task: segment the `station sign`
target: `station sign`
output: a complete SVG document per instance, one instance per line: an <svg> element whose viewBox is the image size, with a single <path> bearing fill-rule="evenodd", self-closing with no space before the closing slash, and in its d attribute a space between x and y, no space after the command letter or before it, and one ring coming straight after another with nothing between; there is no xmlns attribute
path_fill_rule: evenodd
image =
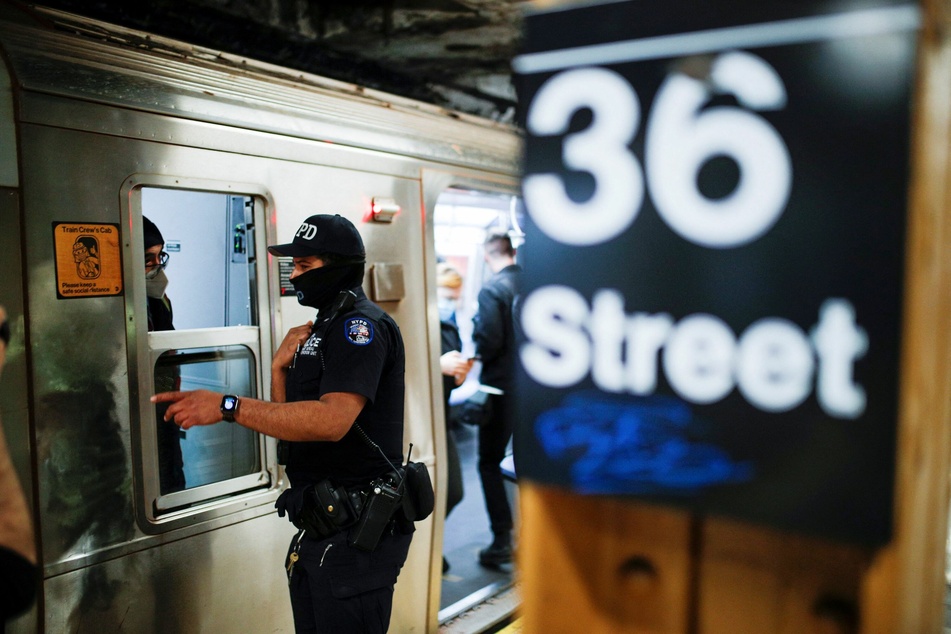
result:
<svg viewBox="0 0 951 634"><path fill-rule="evenodd" d="M761 2L673 0L662 3L626 1L531 13L526 18L523 51L514 61L526 139L522 189L528 217L519 258L525 271L519 309L522 332L517 373L515 459L518 476L588 494L618 495L844 541L880 546L891 537L912 98L920 7L911 2Z"/></svg>

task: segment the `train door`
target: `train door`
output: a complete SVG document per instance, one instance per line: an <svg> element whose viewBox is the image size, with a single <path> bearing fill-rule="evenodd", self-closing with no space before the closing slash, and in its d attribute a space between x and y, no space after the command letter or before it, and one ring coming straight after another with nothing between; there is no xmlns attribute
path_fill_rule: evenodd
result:
<svg viewBox="0 0 951 634"><path fill-rule="evenodd" d="M491 388L480 383L481 365L477 359L464 382L453 389L451 380L444 389L451 389L445 424L447 458L455 448L461 469L462 497L445 518L442 547L443 559L439 617L440 623L447 624L460 615L477 608L479 619L491 621L506 618L517 603L514 586L514 563L486 566L480 564L479 551L491 544L492 538L478 465L478 428L473 417L466 415L467 402L478 401L480 395ZM520 223L522 211L520 198L512 192L480 189L470 186L450 186L438 193L433 212L434 251L437 264L435 278L449 271L455 280L452 285L462 284L452 293L445 293L445 280L435 279L442 332L447 320L457 327L463 358L475 356L475 347L472 341L473 319L477 311L479 291L492 274L485 262L483 244L489 233L508 233L516 250L523 238ZM506 477L506 492L517 524L517 492L510 464L499 465ZM450 460L446 460L449 504L454 496ZM511 441L505 454L511 456Z"/></svg>

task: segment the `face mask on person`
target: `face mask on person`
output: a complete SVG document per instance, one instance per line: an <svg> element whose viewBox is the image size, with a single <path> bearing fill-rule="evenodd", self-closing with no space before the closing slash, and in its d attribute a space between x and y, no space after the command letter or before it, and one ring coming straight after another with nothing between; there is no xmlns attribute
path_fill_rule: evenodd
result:
<svg viewBox="0 0 951 634"><path fill-rule="evenodd" d="M347 263L325 266L310 270L290 280L295 289L300 305L321 309L332 301L341 291L350 289L362 283L364 272L364 262L358 263Z"/></svg>
<svg viewBox="0 0 951 634"><path fill-rule="evenodd" d="M446 297L438 298L437 303L440 321L445 322L449 322L453 320L456 308L456 302L454 299Z"/></svg>
<svg viewBox="0 0 951 634"><path fill-rule="evenodd" d="M152 271L146 273L146 291L148 297L160 299L163 297L169 281L162 267L157 265Z"/></svg>

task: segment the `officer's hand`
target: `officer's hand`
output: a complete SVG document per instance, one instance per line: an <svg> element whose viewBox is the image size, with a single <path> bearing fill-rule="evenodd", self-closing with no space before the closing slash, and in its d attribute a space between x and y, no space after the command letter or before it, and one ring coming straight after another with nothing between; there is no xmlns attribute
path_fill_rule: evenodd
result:
<svg viewBox="0 0 951 634"><path fill-rule="evenodd" d="M187 429L191 427L214 424L223 421L220 409L222 394L204 390L157 393L149 399L154 403L171 403L164 415L164 420L174 423L183 429Z"/></svg>
<svg viewBox="0 0 951 634"><path fill-rule="evenodd" d="M302 345L309 338L312 331L313 322L309 320L306 324L294 327L289 330L274 356L272 362L272 367L285 368L290 367L293 361L299 345Z"/></svg>

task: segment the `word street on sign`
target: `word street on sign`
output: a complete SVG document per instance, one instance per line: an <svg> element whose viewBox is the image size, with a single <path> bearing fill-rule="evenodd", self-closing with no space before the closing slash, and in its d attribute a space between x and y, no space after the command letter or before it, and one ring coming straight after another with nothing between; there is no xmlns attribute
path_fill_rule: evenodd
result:
<svg viewBox="0 0 951 634"><path fill-rule="evenodd" d="M920 9L910 2L796 3L703 2L678 0L667 3L619 2L534 13L527 17L523 53L514 60L527 139L522 192L528 215L520 258L524 268L517 395L516 466L520 476L586 493L621 495L862 544L881 545L891 537L912 89Z"/></svg>

